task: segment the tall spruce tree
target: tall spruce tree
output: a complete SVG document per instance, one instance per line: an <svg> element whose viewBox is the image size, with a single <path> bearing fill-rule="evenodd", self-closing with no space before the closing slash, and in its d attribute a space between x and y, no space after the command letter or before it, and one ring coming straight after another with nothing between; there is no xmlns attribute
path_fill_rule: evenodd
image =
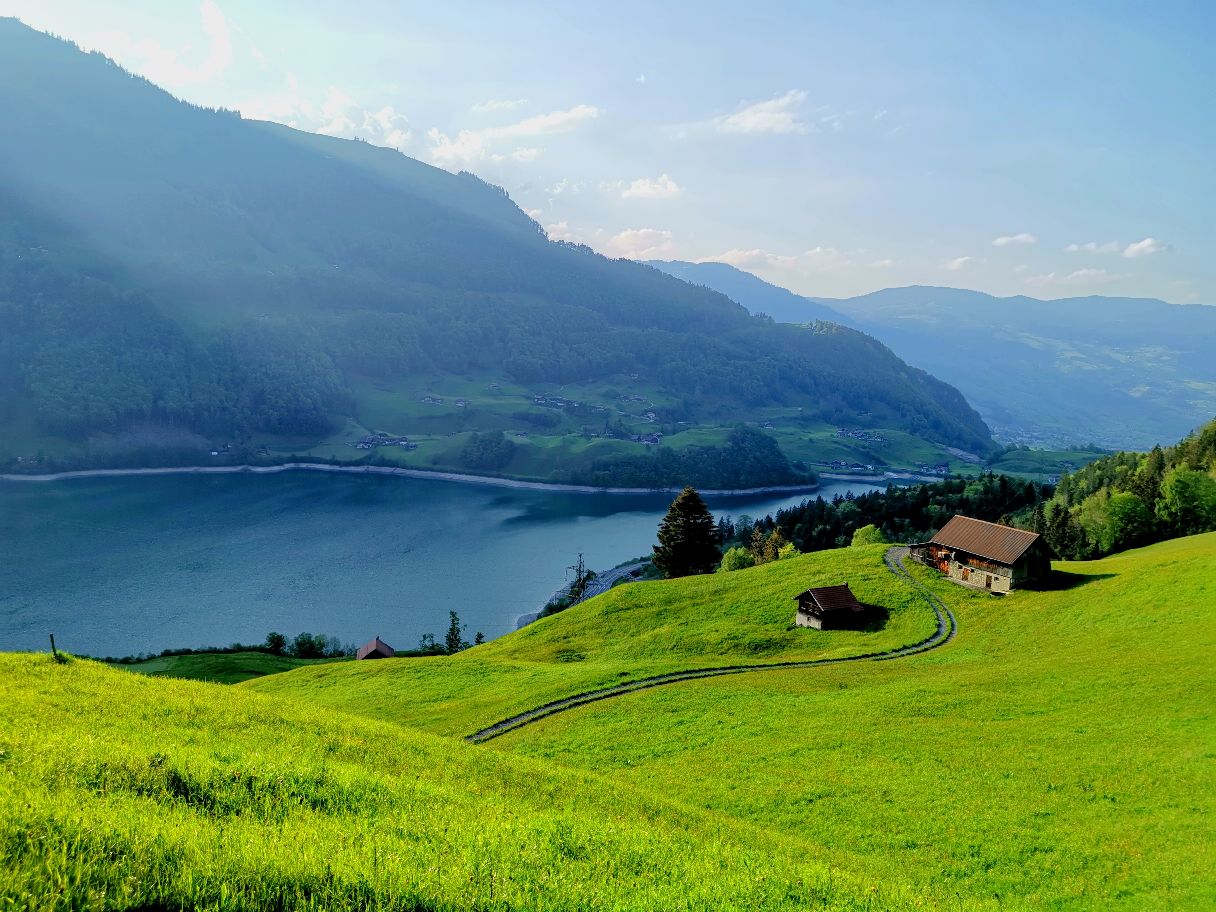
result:
<svg viewBox="0 0 1216 912"><path fill-rule="evenodd" d="M695 489L689 486L678 495L671 505L658 530L658 544L653 549L652 563L668 578L713 572L720 560L717 532L712 515Z"/></svg>

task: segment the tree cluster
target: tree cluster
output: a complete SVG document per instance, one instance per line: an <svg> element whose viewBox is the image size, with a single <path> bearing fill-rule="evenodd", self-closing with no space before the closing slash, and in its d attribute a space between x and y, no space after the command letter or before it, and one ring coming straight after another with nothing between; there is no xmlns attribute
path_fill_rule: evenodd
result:
<svg viewBox="0 0 1216 912"><path fill-rule="evenodd" d="M589 469L578 476L584 483L617 487L670 487L695 481L700 487L712 489L737 489L761 486L807 484L815 481L813 473L792 465L774 438L755 428L740 426L731 432L723 446L692 446L677 450L663 446L656 447L652 453L601 458L593 461Z"/></svg>
<svg viewBox="0 0 1216 912"><path fill-rule="evenodd" d="M1148 453L1119 452L1097 460L1062 478L1050 503L1033 512L1029 527L1043 534L1060 556L1073 559L1087 559L1173 537L1216 530L1216 419L1171 448L1156 447Z"/></svg>
<svg viewBox="0 0 1216 912"><path fill-rule="evenodd" d="M829 501L819 497L758 520L741 517L737 522L726 516L718 524L728 546L749 546L758 529L764 535L776 529L801 552L851 546L858 531L872 525L874 532L862 531L863 542L876 533L889 542L925 541L957 513L988 521L1012 523L1016 517L1045 502L1053 492L1049 486L988 473L975 479L958 478L909 486L890 485L886 490L857 495L838 495Z"/></svg>

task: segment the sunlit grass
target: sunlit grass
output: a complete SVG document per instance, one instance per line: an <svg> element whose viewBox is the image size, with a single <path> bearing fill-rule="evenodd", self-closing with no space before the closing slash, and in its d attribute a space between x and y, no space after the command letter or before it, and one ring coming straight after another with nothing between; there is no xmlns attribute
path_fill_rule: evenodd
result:
<svg viewBox="0 0 1216 912"><path fill-rule="evenodd" d="M1161 544L1096 562L1061 564L1073 587L997 598L939 581L926 570L920 573L956 611L962 633L947 648L912 659L709 680L632 695L562 714L492 742L494 748L600 771L703 808L720 811L804 840L807 854L877 878L899 878L972 901L999 897L1002 908L1137 909L1216 909L1216 729L1211 706L1216 687L1216 533Z"/></svg>
<svg viewBox="0 0 1216 912"><path fill-rule="evenodd" d="M796 854L791 844L725 816L692 811L620 784L369 720L286 703L228 687L138 676L80 660L58 665L50 656L0 656L0 909L188 909L497 910L842 909L901 908L915 899L894 883L872 895L870 886Z"/></svg>
<svg viewBox="0 0 1216 912"><path fill-rule="evenodd" d="M801 660L871 653L923 640L935 630L935 617L926 604L882 565L883 545L809 555L748 570L653 583L625 585L501 639L451 657L388 660L308 668L247 683L246 687L447 734L465 735L512 714L560 697L648 675L689 668ZM794 595L809 586L848 582L860 600L885 608L890 614L882 629L867 632L794 629Z"/></svg>

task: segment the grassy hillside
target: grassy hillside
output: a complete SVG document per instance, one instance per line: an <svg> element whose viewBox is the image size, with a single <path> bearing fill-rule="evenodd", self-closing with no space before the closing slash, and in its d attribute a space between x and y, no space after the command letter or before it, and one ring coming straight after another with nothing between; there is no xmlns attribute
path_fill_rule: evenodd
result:
<svg viewBox="0 0 1216 912"><path fill-rule="evenodd" d="M846 654L919 638L929 615L879 564L882 546L820 553L732 574L628 586L459 657L314 666L229 687L131 675L93 663L24 655L0 656L0 871L0 902L17 908L822 909L1207 909L1216 901L1213 857L1216 731L1209 698L1216 684L1216 532L1091 562L1058 564L1060 588L996 597L951 585L914 569L957 613L961 633L947 648L899 661L756 673L669 686L578 708L478 747L416 729L461 734L516 709L628 674L739 661ZM888 630L863 635L789 630L790 594L805 585L844 579L864 598L892 609Z"/></svg>
<svg viewBox="0 0 1216 912"><path fill-rule="evenodd" d="M1001 908L1112 909L1207 909L1216 905L1216 856L1204 851L1216 837L1216 772L1211 695L1216 687L1216 533L1172 541L1094 562L1057 564L1070 588L995 598L921 575L956 610L961 634L948 648L909 660L725 678L655 690L576 709L493 742L497 748L603 772L695 806L728 814L802 839L807 853L880 880L900 877L959 896L961 905L986 901Z"/></svg>
<svg viewBox="0 0 1216 912"><path fill-rule="evenodd" d="M689 810L624 785L364 719L357 720L215 685L140 677L81 660L59 665L46 655L0 655L0 697L5 723L0 729L0 907L7 909L371 910L806 909L862 910L905 908L917 898L895 884L872 893L870 886L798 855L792 842L726 816Z"/></svg>
<svg viewBox="0 0 1216 912"><path fill-rule="evenodd" d="M172 656L159 656L139 662L116 664L118 668L154 677L170 677L226 684L232 684L305 666L341 661L334 659L302 659L259 652L236 652L232 653L207 653Z"/></svg>
<svg viewBox="0 0 1216 912"><path fill-rule="evenodd" d="M936 622L930 609L882 565L882 546L813 554L734 573L625 585L505 637L452 656L318 666L248 682L250 689L451 735L465 735L508 716L556 698L652 674L690 668L799 660L869 653L923 640L933 632ZM793 627L794 595L811 586L835 584L847 581L861 601L885 608L890 613L883 628L869 632L821 631Z"/></svg>

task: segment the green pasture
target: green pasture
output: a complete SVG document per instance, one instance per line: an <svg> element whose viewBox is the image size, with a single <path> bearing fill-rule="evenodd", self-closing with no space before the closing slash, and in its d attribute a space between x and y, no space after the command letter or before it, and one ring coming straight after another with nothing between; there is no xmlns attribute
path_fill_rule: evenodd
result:
<svg viewBox="0 0 1216 912"><path fill-rule="evenodd" d="M161 656L134 663L116 663L113 667L155 677L170 677L227 684L231 684L307 666L342 661L338 659L300 659L288 656L279 656L261 652L235 652L231 653L205 653L175 656Z"/></svg>
<svg viewBox="0 0 1216 912"><path fill-rule="evenodd" d="M515 713L566 695L673 670L751 663L791 661L872 653L923 640L937 628L932 610L882 564L883 545L806 555L733 573L624 585L500 639L451 656L318 666L253 681L244 686L266 693L460 737ZM808 587L848 582L861 601L882 607L890 614L879 630L825 632L793 626L795 595Z"/></svg>
<svg viewBox="0 0 1216 912"><path fill-rule="evenodd" d="M695 811L626 785L395 726L217 685L139 676L78 659L60 665L47 655L0 655L0 697L5 723L0 729L0 908L18 910L386 910L720 910L901 909L919 899L898 884L871 885L798 854L794 843L726 815Z"/></svg>
<svg viewBox="0 0 1216 912"><path fill-rule="evenodd" d="M1058 563L1060 589L996 597L946 583L920 567L917 573L956 611L961 632L951 645L913 659L731 677L660 688L570 711L492 742L494 747L576 768L593 769L701 809L725 813L801 840L808 857L824 858L859 875L957 896L960 907L1111 910L1216 909L1216 740L1212 696L1216 688L1216 537L1215 533L1169 542L1090 563Z"/></svg>

